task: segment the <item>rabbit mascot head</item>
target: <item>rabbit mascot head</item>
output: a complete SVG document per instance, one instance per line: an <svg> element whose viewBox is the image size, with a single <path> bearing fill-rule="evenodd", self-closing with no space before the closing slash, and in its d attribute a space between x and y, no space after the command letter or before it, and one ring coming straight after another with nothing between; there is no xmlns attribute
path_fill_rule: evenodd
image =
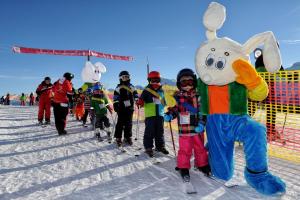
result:
<svg viewBox="0 0 300 200"><path fill-rule="evenodd" d="M201 105L200 109L202 114L207 116L206 130L208 143L209 155L209 162L214 176L224 180L228 180L233 176L234 161L233 163L234 142L239 141L243 143L246 161L245 172L244 170L246 182L259 192L267 195L280 194L285 192L285 184L280 178L273 175L268 171L267 160L267 151L266 130L263 125L253 120L247 113L247 99L250 98L254 100L260 101L266 98L268 94L268 87L266 83L257 73L254 67L250 64L249 55L258 46L263 45L264 64L268 72L275 72L281 68L281 59L279 49L275 38L272 32L265 32L255 35L243 44L237 42L226 37L222 38L217 38L217 30L221 28L226 18L226 11L224 6L216 2L212 2L207 9L203 18L203 22L206 29L206 35L207 39L198 49L196 53L195 64L197 73L199 76L197 90L201 97Z"/></svg>
<svg viewBox="0 0 300 200"><path fill-rule="evenodd" d="M81 75L83 81L85 82L83 86L81 87L83 90L84 91L88 88L89 88L99 82L100 82L101 76L101 74L106 72L106 68L101 62L97 62L94 64L89 61L88 60L85 64L85 66L82 70Z"/></svg>
<svg viewBox="0 0 300 200"><path fill-rule="evenodd" d="M196 53L196 70L202 81L209 85L224 85L235 81L237 75L232 68L232 63L238 59L243 59L249 61L249 54L253 52L258 46L263 45L264 64L269 72L275 72L279 70L281 66L281 59L279 49L275 38L272 32L265 32L255 35L243 44L241 44L227 37L221 38L217 38L217 30L221 28L226 18L226 11L224 6L213 1L209 6L204 15L203 20L204 25L206 28L206 34L207 40L199 48Z"/></svg>

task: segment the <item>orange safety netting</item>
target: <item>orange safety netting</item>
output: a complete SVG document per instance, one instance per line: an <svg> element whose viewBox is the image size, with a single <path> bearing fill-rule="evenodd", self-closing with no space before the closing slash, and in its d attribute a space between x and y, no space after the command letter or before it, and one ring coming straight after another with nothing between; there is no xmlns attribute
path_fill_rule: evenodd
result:
<svg viewBox="0 0 300 200"><path fill-rule="evenodd" d="M269 87L269 95L264 101L260 102L249 101L248 107L249 115L258 121L266 125L267 129L267 137L269 145L269 154L273 156L300 163L300 88L299 75L300 71L282 71L272 74L267 72L259 73L266 81Z"/></svg>

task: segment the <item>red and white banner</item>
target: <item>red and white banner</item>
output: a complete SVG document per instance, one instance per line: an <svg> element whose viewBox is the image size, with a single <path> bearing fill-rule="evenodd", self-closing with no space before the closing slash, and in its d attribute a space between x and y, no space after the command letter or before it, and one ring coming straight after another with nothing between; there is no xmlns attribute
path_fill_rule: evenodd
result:
<svg viewBox="0 0 300 200"><path fill-rule="evenodd" d="M31 48L25 47L13 46L12 50L13 50L14 53L22 53L41 54L57 55L72 56L91 56L108 59L119 60L128 61L132 61L133 59L133 57L129 56L123 56L108 54L94 51L90 50L61 50L45 49Z"/></svg>

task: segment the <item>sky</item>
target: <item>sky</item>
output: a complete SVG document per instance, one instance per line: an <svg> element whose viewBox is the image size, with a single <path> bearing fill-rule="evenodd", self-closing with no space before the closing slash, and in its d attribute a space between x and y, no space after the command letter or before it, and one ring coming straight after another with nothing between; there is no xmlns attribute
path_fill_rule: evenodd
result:
<svg viewBox="0 0 300 200"><path fill-rule="evenodd" d="M14 45L37 48L58 49L89 49L101 52L120 55L133 56L134 60L130 62L104 59L92 57L91 62L102 62L107 68L107 72L103 74L101 80L106 88L115 88L118 82L118 75L120 71L125 70L129 71L131 75L131 82L135 85L147 85L146 73L147 57L150 65L150 70L158 70L163 77L175 79L179 70L186 67L194 69L194 60L196 49L206 40L204 27L202 23L203 14L211 1L206 0L58 0L0 0L0 96L8 92L15 94L34 92L45 76L50 76L53 83L66 72L72 72L75 76L73 81L75 88L79 88L83 83L81 79L81 71L86 61L85 57L20 54L13 54L10 48ZM226 7L227 17L223 26L217 33L219 37L228 37L242 43L255 34L266 31L273 31L280 45L284 69L300 60L300 0L241 0L237 1L229 0L218 0Z"/></svg>

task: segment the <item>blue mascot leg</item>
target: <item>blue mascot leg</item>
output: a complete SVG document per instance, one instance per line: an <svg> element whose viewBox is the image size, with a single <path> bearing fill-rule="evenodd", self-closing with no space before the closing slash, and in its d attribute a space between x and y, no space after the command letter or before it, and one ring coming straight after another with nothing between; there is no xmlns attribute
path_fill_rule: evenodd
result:
<svg viewBox="0 0 300 200"><path fill-rule="evenodd" d="M224 126L228 126L228 115L221 115L215 114L213 115L208 115L207 117L206 130L208 143L209 159L209 163L211 167L212 174L218 178L225 180L229 180L233 175L234 162L233 161L234 139L233 134L230 134L228 130Z"/></svg>
<svg viewBox="0 0 300 200"><path fill-rule="evenodd" d="M243 142L246 161L246 167L244 172L247 183L259 192L266 195L271 195L279 193L284 193L286 186L284 182L278 177L273 175L268 171L267 160L267 150L266 129L265 127L247 116L245 116L243 121L240 125L239 131L237 132L236 139Z"/></svg>

